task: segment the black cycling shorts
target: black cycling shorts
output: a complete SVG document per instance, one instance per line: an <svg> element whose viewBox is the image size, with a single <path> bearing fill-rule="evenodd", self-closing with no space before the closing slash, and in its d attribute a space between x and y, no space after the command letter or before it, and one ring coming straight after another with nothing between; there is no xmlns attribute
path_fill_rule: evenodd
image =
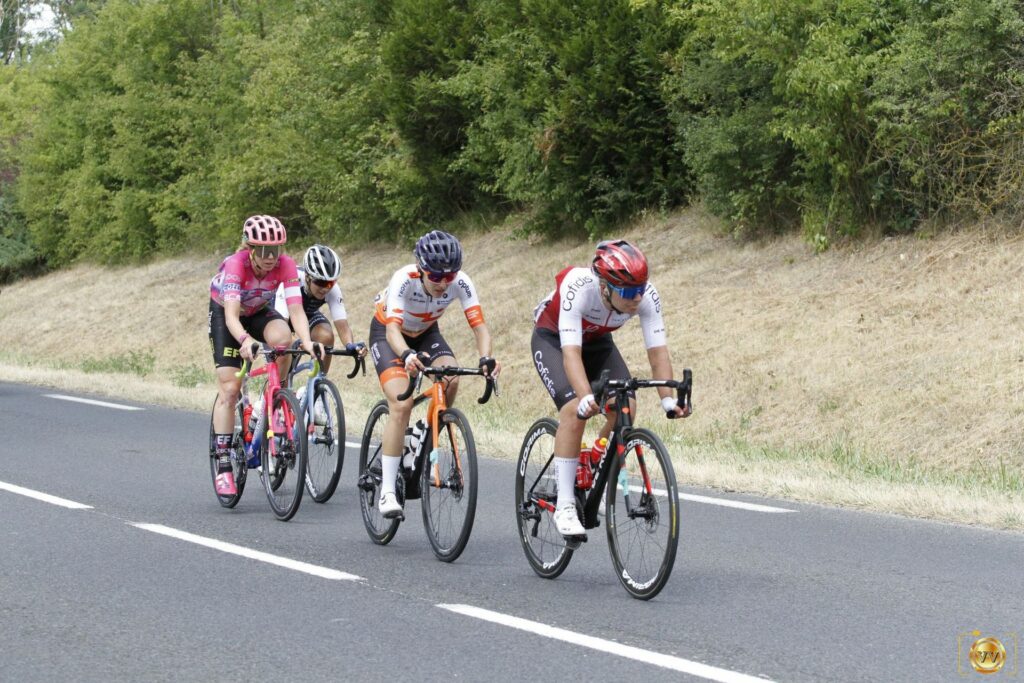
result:
<svg viewBox="0 0 1024 683"><path fill-rule="evenodd" d="M208 317L208 334L214 359L215 367L229 367L240 368L243 363L239 354L240 345L226 326L225 313L224 307L211 298ZM250 316L240 316L240 322L247 333L260 342L265 342L263 334L266 325L273 320L285 320L272 306L268 306Z"/></svg>
<svg viewBox="0 0 1024 683"><path fill-rule="evenodd" d="M577 396L565 372L559 333L545 328L535 327L531 339L531 347L533 362L543 384L559 410ZM631 375L610 334L606 334L591 342L585 342L582 346L582 359L588 380L595 381L606 368L610 371L610 379L628 379ZM635 392L630 392L629 396L635 399Z"/></svg>
<svg viewBox="0 0 1024 683"><path fill-rule="evenodd" d="M396 377L409 378L402 361L392 349L386 338L386 326L374 318L371 323L369 338L369 351L374 363L376 371L382 385ZM418 353L425 352L430 356L423 364L430 365L438 358L446 355L454 358L454 354L435 323L420 335L413 337L403 334L403 338L409 347Z"/></svg>

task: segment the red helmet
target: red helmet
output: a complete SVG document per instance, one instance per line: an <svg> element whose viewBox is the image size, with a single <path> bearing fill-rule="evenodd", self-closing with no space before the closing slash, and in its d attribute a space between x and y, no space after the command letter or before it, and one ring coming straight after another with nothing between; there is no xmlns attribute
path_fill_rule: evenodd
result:
<svg viewBox="0 0 1024 683"><path fill-rule="evenodd" d="M271 216L261 215L255 215L246 219L243 228L243 240L250 245L284 245L287 240L286 230L279 220Z"/></svg>
<svg viewBox="0 0 1024 683"><path fill-rule="evenodd" d="M625 240L608 240L598 243L592 265L592 270L598 277L615 286L619 287L638 286L646 284L648 277L648 267L646 257L636 246Z"/></svg>

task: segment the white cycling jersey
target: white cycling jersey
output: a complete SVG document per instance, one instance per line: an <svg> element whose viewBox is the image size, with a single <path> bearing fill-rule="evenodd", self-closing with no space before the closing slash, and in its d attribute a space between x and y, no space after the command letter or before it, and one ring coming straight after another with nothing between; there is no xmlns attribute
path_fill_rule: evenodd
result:
<svg viewBox="0 0 1024 683"><path fill-rule="evenodd" d="M588 267L569 267L556 275L556 287L535 309L534 315L536 326L558 332L561 346L580 346L621 327L635 315L639 317L646 348L665 346L667 342L666 330L662 315L660 298L654 285L648 282L636 314L617 313L608 307L601 294L599 280Z"/></svg>
<svg viewBox="0 0 1024 683"><path fill-rule="evenodd" d="M317 299L307 290L305 282L305 273L303 268L299 267L297 271L301 287L302 301L307 317L320 308L324 303L328 304L332 321L347 320L347 315L340 286L337 281L328 291L324 299ZM283 285L276 291L275 308L286 320L290 318L285 297L285 291Z"/></svg>
<svg viewBox="0 0 1024 683"><path fill-rule="evenodd" d="M483 312L472 280L462 270L439 297L430 296L423 287L417 266L411 264L394 272L387 288L378 293L375 299L375 317L383 326L393 322L400 323L403 333L412 337L420 335L438 320L455 300L460 301L470 328L484 324Z"/></svg>

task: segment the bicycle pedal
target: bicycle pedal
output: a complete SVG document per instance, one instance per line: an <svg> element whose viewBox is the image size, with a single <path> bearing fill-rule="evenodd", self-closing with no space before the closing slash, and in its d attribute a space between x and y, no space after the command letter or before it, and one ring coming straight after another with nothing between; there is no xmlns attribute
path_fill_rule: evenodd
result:
<svg viewBox="0 0 1024 683"><path fill-rule="evenodd" d="M583 543L587 542L588 538L585 534L584 535L568 536L563 537L565 541L568 548L574 550L579 548Z"/></svg>

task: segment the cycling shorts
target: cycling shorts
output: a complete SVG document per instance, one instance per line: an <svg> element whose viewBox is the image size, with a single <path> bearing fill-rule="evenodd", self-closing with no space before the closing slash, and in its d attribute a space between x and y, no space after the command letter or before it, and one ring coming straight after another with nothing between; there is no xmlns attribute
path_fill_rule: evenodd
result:
<svg viewBox="0 0 1024 683"><path fill-rule="evenodd" d="M408 379L408 375L402 360L392 349L386 338L386 326L374 318L371 323L369 338L369 348L381 385L397 377ZM406 344L417 353L426 353L430 356L423 364L430 366L438 357L449 356L454 358L454 354L435 323L419 335L414 337L402 334Z"/></svg>
<svg viewBox="0 0 1024 683"><path fill-rule="evenodd" d="M225 311L222 305L211 298L208 317L208 334L214 359L215 367L228 367L241 368L242 362L239 352L240 345L226 326ZM240 316L240 322L247 333L260 342L265 342L263 333L267 324L273 320L285 320L272 306L268 306L250 316Z"/></svg>
<svg viewBox="0 0 1024 683"><path fill-rule="evenodd" d="M563 355L558 332L535 326L531 340L531 349L535 368L543 384L559 410L577 396L564 369ZM588 380L595 381L605 369L610 370L610 379L627 379L631 376L623 358L614 343L611 334L605 334L592 341L583 342L582 348L582 359ZM630 392L630 398L635 398L635 392Z"/></svg>

